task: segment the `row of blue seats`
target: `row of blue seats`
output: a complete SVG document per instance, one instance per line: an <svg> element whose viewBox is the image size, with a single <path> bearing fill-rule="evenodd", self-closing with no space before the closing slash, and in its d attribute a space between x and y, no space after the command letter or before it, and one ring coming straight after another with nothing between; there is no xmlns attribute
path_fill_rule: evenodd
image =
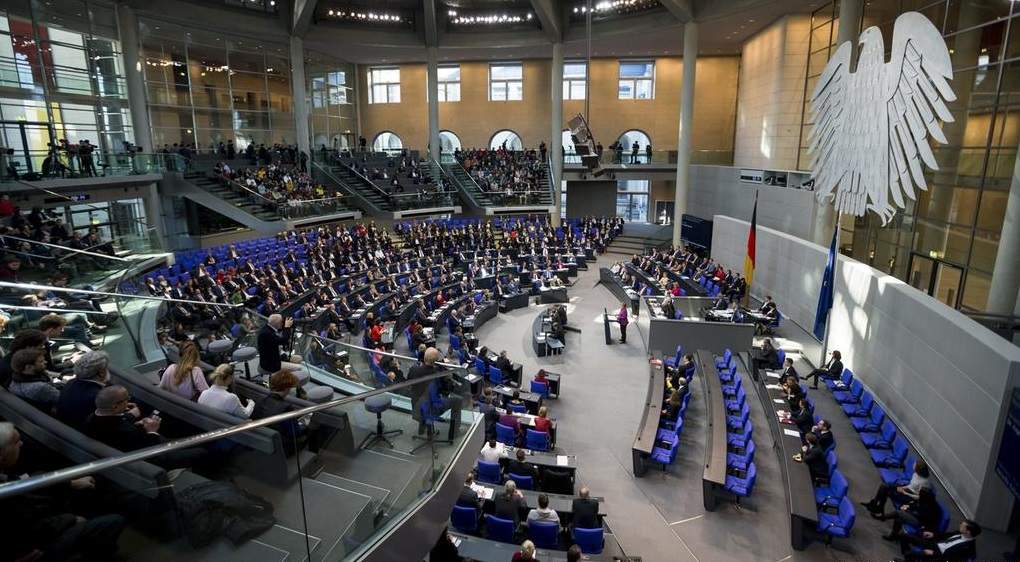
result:
<svg viewBox="0 0 1020 562"><path fill-rule="evenodd" d="M538 548L559 549L559 524L552 522L531 521L527 526L527 536ZM602 553L604 546L604 531L602 527L589 529L576 527L572 531L573 543L579 547L584 555L596 555ZM485 535L488 539L506 543L516 544L516 530L514 521L497 517L487 513L484 517ZM451 517L451 525L459 531L470 534L480 534L479 512L477 508L455 505Z"/></svg>
<svg viewBox="0 0 1020 562"><path fill-rule="evenodd" d="M897 433L897 429L874 398L853 375L851 369L845 369L839 379L826 379L825 384L832 392L834 398L848 417L868 451L873 462L878 469L884 484L902 486L908 484L913 474L916 458L909 457L909 446L905 439ZM950 521L949 512L940 501L939 508L942 514L937 532L946 532ZM918 529L906 524L904 530L908 533L918 533Z"/></svg>
<svg viewBox="0 0 1020 562"><path fill-rule="evenodd" d="M688 391L682 400L676 419L672 420L660 416L659 427L656 438L656 445L650 454L651 461L661 464L664 471L668 465L674 464L678 454L680 437L686 420L686 414L692 395L688 385ZM685 372L685 378L689 385L696 372L693 364ZM682 352L682 347L678 345L678 354Z"/></svg>
<svg viewBox="0 0 1020 562"><path fill-rule="evenodd" d="M736 367L735 358L730 350L726 348L722 357L716 359L714 367L721 384L727 416L727 472L724 488L738 498L751 496L757 477L757 469L754 459L756 448L753 439L753 426L749 418L749 408L746 402L746 391L743 399L739 396L743 390L742 378Z"/></svg>

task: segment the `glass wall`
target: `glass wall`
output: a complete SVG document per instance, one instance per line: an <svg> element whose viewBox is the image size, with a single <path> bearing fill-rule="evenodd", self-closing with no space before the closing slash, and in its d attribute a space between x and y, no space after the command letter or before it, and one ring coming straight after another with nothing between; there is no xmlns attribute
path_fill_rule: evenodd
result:
<svg viewBox="0 0 1020 562"><path fill-rule="evenodd" d="M234 141L240 151L250 144L294 144L296 140L288 47L252 40L183 30L162 22L143 20L140 24L143 48L142 55L154 145L158 148L175 145L195 145L200 151L215 147L221 142Z"/></svg>
<svg viewBox="0 0 1020 562"><path fill-rule="evenodd" d="M941 30L948 46L955 74L951 84L957 99L948 105L955 121L942 125L949 144L933 144L939 171L925 170L928 190L921 192L884 228L875 215L842 218L840 242L842 252L906 281L948 305L968 311L985 311L1020 134L1020 3L991 0L894 0L865 4L862 27L879 26L889 55L895 17L906 11L920 11ZM838 2L825 5L813 14L808 75L805 86L807 100L834 47L838 30ZM811 122L809 102L805 102L799 169L811 165L806 148Z"/></svg>
<svg viewBox="0 0 1020 562"><path fill-rule="evenodd" d="M629 222L648 222L648 212L650 180L620 180L616 182L618 186L617 201L617 216Z"/></svg>
<svg viewBox="0 0 1020 562"><path fill-rule="evenodd" d="M313 149L319 149L323 146L333 149L342 149L354 146L356 133L356 97L354 93L354 66L317 53L306 52L305 62L306 86L311 102L309 106L311 145Z"/></svg>
<svg viewBox="0 0 1020 562"><path fill-rule="evenodd" d="M96 164L102 166L106 154L123 150L125 141L133 141L115 9L112 3L89 0L10 0L0 4L0 145L15 151L13 157L18 173L41 172L49 143L57 143L62 139L75 144L86 140L100 151Z"/></svg>

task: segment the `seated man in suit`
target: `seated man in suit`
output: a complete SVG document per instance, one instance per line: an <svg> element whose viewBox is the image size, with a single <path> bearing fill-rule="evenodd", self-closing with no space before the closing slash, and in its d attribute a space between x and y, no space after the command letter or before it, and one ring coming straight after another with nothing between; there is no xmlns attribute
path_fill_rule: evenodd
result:
<svg viewBox="0 0 1020 562"><path fill-rule="evenodd" d="M573 517L571 527L586 529L601 528L602 524L599 514L599 502L590 498L590 489L586 486L582 486L579 491L578 496L572 502L572 509Z"/></svg>
<svg viewBox="0 0 1020 562"><path fill-rule="evenodd" d="M918 562L939 561L962 562L976 559L976 537L981 534L981 527L975 522L965 518L960 524L956 533L935 534L927 531L923 532L920 537L906 536L902 543L907 562ZM921 546L921 551L916 553L909 550L914 545Z"/></svg>
<svg viewBox="0 0 1020 562"><path fill-rule="evenodd" d="M842 376L844 368L841 359L841 353L837 350L833 350L830 355L830 361L822 368L813 370L812 372L802 378L804 380L811 378L813 381L811 388L818 389L818 381L819 377L830 379L837 379Z"/></svg>
<svg viewBox="0 0 1020 562"><path fill-rule="evenodd" d="M458 506L480 509L483 503L483 501L472 487L474 483L474 471L469 471L462 489L456 502Z"/></svg>
<svg viewBox="0 0 1020 562"><path fill-rule="evenodd" d="M519 476L530 476L537 489L539 479L539 471L534 465L525 461L526 457L526 452L522 449L517 448L515 458L510 460L507 469L507 474L515 474Z"/></svg>
<svg viewBox="0 0 1020 562"><path fill-rule="evenodd" d="M101 389L96 397L94 413L86 420L85 432L95 439L123 452L128 452L164 443L166 439L159 434L161 420L159 416L153 415L136 420L130 412L132 405L128 391L123 386L115 385ZM168 452L149 459L152 463L167 469L180 468L187 468L200 465L205 461L206 454L205 450L188 448Z"/></svg>
<svg viewBox="0 0 1020 562"><path fill-rule="evenodd" d="M89 417L95 410L96 398L99 393L108 383L108 371L109 359L106 353L101 351L87 352L74 363L75 378L63 388L56 406L56 417L70 426L80 430L84 428ZM139 409L134 404L129 404L127 412L136 419L141 417Z"/></svg>
<svg viewBox="0 0 1020 562"><path fill-rule="evenodd" d="M831 423L824 419L822 419L812 428L812 432L816 435L818 442L818 446L824 451L828 449L834 442L834 438L831 429Z"/></svg>
<svg viewBox="0 0 1020 562"><path fill-rule="evenodd" d="M779 360L778 353L773 344L771 338L765 338L761 350L753 360L755 365L759 369L768 369L770 370L777 369L781 366Z"/></svg>
<svg viewBox="0 0 1020 562"><path fill-rule="evenodd" d="M816 486L827 483L830 477L828 464L826 461L824 452L818 445L818 440L814 433L808 433L803 437L807 444L803 446L800 461L804 463L808 466L811 477Z"/></svg>

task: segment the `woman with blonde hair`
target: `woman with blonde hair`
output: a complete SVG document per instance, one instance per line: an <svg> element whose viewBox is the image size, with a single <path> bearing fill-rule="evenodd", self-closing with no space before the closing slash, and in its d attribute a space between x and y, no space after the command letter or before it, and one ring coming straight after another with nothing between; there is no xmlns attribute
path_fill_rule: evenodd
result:
<svg viewBox="0 0 1020 562"><path fill-rule="evenodd" d="M167 367L162 376L159 385L161 389L177 394L189 400L196 401L203 391L207 390L209 386L199 365L199 352L198 347L193 341L185 341L179 345L179 357L177 362Z"/></svg>
<svg viewBox="0 0 1020 562"><path fill-rule="evenodd" d="M531 540L526 540L521 544L521 548L519 551L515 552L512 558L512 562L537 562L535 556L536 552L536 548L534 544Z"/></svg>
<svg viewBox="0 0 1020 562"><path fill-rule="evenodd" d="M240 398L229 390L234 380L234 365L225 363L218 366L210 376L213 385L201 393L197 403L225 412L232 415L246 419L250 418L255 406L254 401L248 400L243 404Z"/></svg>

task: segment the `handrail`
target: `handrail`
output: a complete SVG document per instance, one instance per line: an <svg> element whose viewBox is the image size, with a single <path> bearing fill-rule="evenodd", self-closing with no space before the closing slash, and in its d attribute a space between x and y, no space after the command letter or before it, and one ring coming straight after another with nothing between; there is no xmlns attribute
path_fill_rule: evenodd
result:
<svg viewBox="0 0 1020 562"><path fill-rule="evenodd" d="M456 184L461 187L463 194L467 195L473 204L477 207L483 208L486 206L475 197L471 189L466 186L464 186L460 179L455 174L451 173L451 177ZM474 186L478 193L483 194L485 193L475 181L471 175L460 163L455 161L451 166L457 166L464 172L468 179Z"/></svg>
<svg viewBox="0 0 1020 562"><path fill-rule="evenodd" d="M381 195L384 197L388 197L389 195L383 189L376 185L373 181L362 174L354 167L348 164L341 163L341 165L345 167L355 174L358 177L365 181Z"/></svg>
<svg viewBox="0 0 1020 562"><path fill-rule="evenodd" d="M368 348L351 343L343 342L318 335L312 332L306 334L318 339L333 344L338 344L342 346L353 348L357 350L364 351L383 356L390 357L418 362L417 358L397 354ZM464 365L456 365L437 361L435 364L440 366L447 367L451 369L463 369Z"/></svg>
<svg viewBox="0 0 1020 562"><path fill-rule="evenodd" d="M267 204L275 206L279 204L277 202L272 200L257 192L252 190L235 179L230 179L224 178L221 173L218 177L222 179L226 179L228 183L236 186L254 196L266 202Z"/></svg>
<svg viewBox="0 0 1020 562"><path fill-rule="evenodd" d="M43 285L16 282L0 281L0 287L36 291L65 292L101 296L107 296L131 298L145 300L152 300L164 302L172 302L203 305L233 308L245 306L243 304L221 303L212 303L204 301L195 301L184 299L176 299L165 297L161 297L142 295L133 295L124 293L100 291Z"/></svg>
<svg viewBox="0 0 1020 562"><path fill-rule="evenodd" d="M126 464L142 461L173 451L196 446L253 429L273 425L287 420L296 419L381 394L452 376L453 372L440 372L357 394L256 420L250 420L236 425L170 441L161 444L130 452L121 455L49 472L28 478L0 484L0 499L2 499ZM115 368L111 367L110 371L116 374Z"/></svg>
<svg viewBox="0 0 1020 562"><path fill-rule="evenodd" d="M378 211L384 211L375 205L370 201L356 189L352 187L336 176L329 170L329 166L322 163L313 161L312 164L316 168L323 174L342 188L348 190L350 195L359 200L366 210L371 209L375 209Z"/></svg>
<svg viewBox="0 0 1020 562"><path fill-rule="evenodd" d="M131 261L127 259L89 251L76 249L66 246L38 241L30 240L14 236L4 234L0 234L0 238L7 238L31 244L36 244L59 249L74 253L79 253L111 260L120 261ZM109 242L104 242L103 244L111 243Z"/></svg>

